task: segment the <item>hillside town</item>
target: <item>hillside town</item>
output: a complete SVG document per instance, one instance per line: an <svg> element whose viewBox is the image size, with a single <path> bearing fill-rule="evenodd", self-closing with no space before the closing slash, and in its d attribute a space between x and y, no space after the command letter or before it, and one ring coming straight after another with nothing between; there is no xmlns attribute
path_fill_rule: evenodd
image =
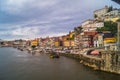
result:
<svg viewBox="0 0 120 80"><path fill-rule="evenodd" d="M94 19L89 19L83 22L78 26L73 29L75 30L71 30L68 34L56 37L49 37L49 36L45 38L36 38L32 40L21 40L23 39L12 41L7 41L3 42L1 39L1 45L5 45L12 46L10 45L27 46L43 47L56 48L61 47L65 48L74 49L78 49L94 47L105 47L105 49L116 50L117 50L117 22L120 18L120 9L113 8L112 6L108 7L108 6L103 7L105 8L99 9L94 11L93 14Z"/></svg>

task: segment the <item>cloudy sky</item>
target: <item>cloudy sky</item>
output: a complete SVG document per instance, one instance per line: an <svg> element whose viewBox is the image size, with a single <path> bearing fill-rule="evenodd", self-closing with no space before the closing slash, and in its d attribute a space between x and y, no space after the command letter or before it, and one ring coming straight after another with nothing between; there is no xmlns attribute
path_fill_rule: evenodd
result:
<svg viewBox="0 0 120 80"><path fill-rule="evenodd" d="M82 22L87 19L92 19L93 17L93 11L97 9L103 8L106 5L111 6L111 5L116 8L120 8L120 5L116 4L118 3L113 2L110 0L0 0L0 39L14 39L27 38L25 39L38 37L53 36L57 36L66 34L70 31L74 29L74 27L79 26L81 23Z"/></svg>

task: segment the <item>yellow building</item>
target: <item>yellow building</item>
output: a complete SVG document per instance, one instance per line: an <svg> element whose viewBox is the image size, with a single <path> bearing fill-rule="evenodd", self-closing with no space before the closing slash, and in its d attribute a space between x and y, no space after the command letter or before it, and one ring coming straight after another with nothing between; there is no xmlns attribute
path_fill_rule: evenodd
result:
<svg viewBox="0 0 120 80"><path fill-rule="evenodd" d="M114 38L105 38L104 41L104 43L115 43L116 41L116 39Z"/></svg>
<svg viewBox="0 0 120 80"><path fill-rule="evenodd" d="M59 47L60 45L59 41L57 41L54 43L55 47Z"/></svg>
<svg viewBox="0 0 120 80"><path fill-rule="evenodd" d="M105 21L111 21L115 22L120 19L119 17L115 17L113 18L106 18Z"/></svg>
<svg viewBox="0 0 120 80"><path fill-rule="evenodd" d="M71 46L75 46L75 42L73 41L71 41Z"/></svg>
<svg viewBox="0 0 120 80"><path fill-rule="evenodd" d="M71 47L75 46L75 42L72 40L67 40L63 42L63 45L66 47Z"/></svg>
<svg viewBox="0 0 120 80"><path fill-rule="evenodd" d="M74 32L70 32L69 34L69 38L73 40L74 38L75 33Z"/></svg>
<svg viewBox="0 0 120 80"><path fill-rule="evenodd" d="M37 46L38 45L38 41L36 40L32 40L31 42L31 46Z"/></svg>
<svg viewBox="0 0 120 80"><path fill-rule="evenodd" d="M63 44L65 47L69 47L70 46L70 42L71 41L67 40L63 42Z"/></svg>

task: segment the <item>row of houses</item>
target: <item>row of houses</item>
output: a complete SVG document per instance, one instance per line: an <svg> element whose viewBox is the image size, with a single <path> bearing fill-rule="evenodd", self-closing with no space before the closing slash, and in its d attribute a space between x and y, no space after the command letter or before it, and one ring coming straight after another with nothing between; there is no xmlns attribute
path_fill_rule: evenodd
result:
<svg viewBox="0 0 120 80"><path fill-rule="evenodd" d="M43 46L50 47L61 47L59 46L66 47L74 47L78 48L93 47L102 47L107 45L107 43L111 44L111 45L116 43L116 40L112 34L111 36L111 32L107 31L100 33L99 33L95 30L98 28L104 27L104 22L107 21L112 21L114 22L118 20L119 18L120 20L120 9L114 9L111 7L105 6L104 8L96 10L92 13L94 13L94 19L89 19L81 23L81 25L75 28L74 31L69 32L69 34L57 37L51 37L41 38L31 41L34 43L35 40L37 43L37 45L41 46L45 47Z"/></svg>
<svg viewBox="0 0 120 80"><path fill-rule="evenodd" d="M54 37L38 38L37 38L33 40L28 40L23 43L25 44L23 45L32 46L49 47L67 47L71 48L72 47L77 48L94 47L102 47L111 45L116 44L116 37L115 39L113 35L112 35L110 31L107 31L100 33L96 31L97 28L101 28L104 27L104 22L107 21L111 21L116 22L119 18L120 20L120 9L114 9L111 7L105 6L104 8L96 10L95 12L94 10L94 19L89 19L81 23L81 25L77 27L75 27L73 31L71 31L67 34L62 36ZM26 42L26 44L24 43Z"/></svg>
<svg viewBox="0 0 120 80"><path fill-rule="evenodd" d="M30 45L34 46L47 47L74 47L75 46L74 41L74 37L75 33L73 32L69 32L69 34L57 37L53 37L39 38L35 39L30 41Z"/></svg>
<svg viewBox="0 0 120 80"><path fill-rule="evenodd" d="M94 10L94 19L89 19L83 22L80 26L76 27L76 28L80 29L78 28L83 28L79 30L81 32L75 36L75 43L78 47L82 48L81 47L85 48L83 47L110 47L110 45L114 45L113 49L114 48L115 48L116 43L116 39L112 34L110 31L105 31L101 33L100 33L96 31L98 29L96 28L101 28L105 26L104 22L105 23L107 21L115 22L120 19L120 9L114 9L111 7L105 6L104 8L96 10L95 12ZM75 28L76 32L79 32L76 30Z"/></svg>

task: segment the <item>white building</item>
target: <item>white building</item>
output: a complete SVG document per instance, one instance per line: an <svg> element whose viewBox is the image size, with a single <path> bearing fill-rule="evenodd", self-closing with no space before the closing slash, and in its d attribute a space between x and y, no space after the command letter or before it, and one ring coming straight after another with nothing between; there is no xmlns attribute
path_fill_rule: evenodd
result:
<svg viewBox="0 0 120 80"><path fill-rule="evenodd" d="M120 14L120 10L119 9L115 9L105 14L105 16L112 16L110 17L115 16L119 16Z"/></svg>
<svg viewBox="0 0 120 80"><path fill-rule="evenodd" d="M104 14L108 13L109 8L110 7L106 6L104 8L96 10L95 12L94 10L94 18L97 20L103 20L103 18Z"/></svg>
<svg viewBox="0 0 120 80"><path fill-rule="evenodd" d="M120 20L120 9L115 9L109 12L104 15L104 21L113 21L114 22L118 20L119 18Z"/></svg>
<svg viewBox="0 0 120 80"><path fill-rule="evenodd" d="M92 20L88 19L90 20L86 20L86 21L82 23L82 29L83 27L82 31L84 32L87 31L91 32L89 31L96 31L96 29L100 27L104 27L104 22L100 22Z"/></svg>
<svg viewBox="0 0 120 80"><path fill-rule="evenodd" d="M93 38L97 33L96 29L100 27L104 27L104 22L100 22L93 20L89 20L91 19L87 20L83 22L81 28L82 26L82 32L84 33L81 33L82 35L81 34L82 38L82 42L84 47L89 47L94 45Z"/></svg>

